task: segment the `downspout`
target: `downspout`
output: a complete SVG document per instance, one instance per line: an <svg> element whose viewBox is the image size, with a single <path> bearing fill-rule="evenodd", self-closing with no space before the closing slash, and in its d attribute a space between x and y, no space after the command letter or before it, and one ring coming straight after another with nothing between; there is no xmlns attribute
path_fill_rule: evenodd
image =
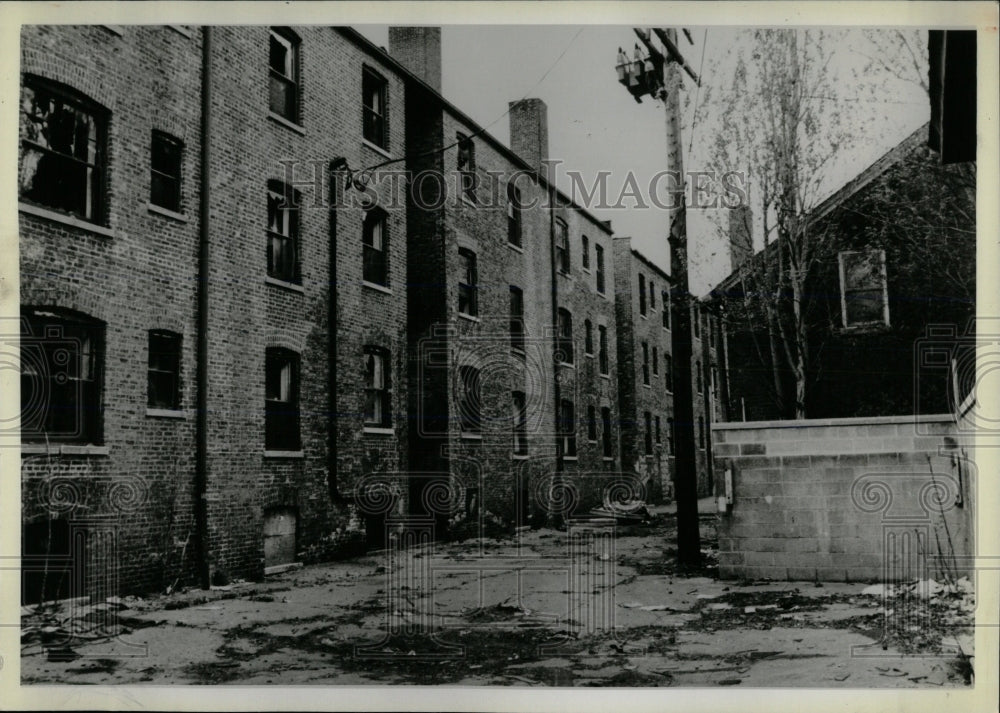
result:
<svg viewBox="0 0 1000 713"><path fill-rule="evenodd" d="M555 419L556 447L556 473L561 474L564 469L563 464L563 459L560 454L562 434L561 413L561 393L559 385L559 366L560 338L558 319L558 271L556 262L555 229L555 187L546 180L550 205L550 276L552 288L552 306L551 316L554 336L553 345L553 388Z"/></svg>
<svg viewBox="0 0 1000 713"><path fill-rule="evenodd" d="M201 141L197 318L196 415L196 435L194 513L197 542L197 567L200 584L203 589L210 588L210 553L207 493L208 485L207 438L208 396L208 335L210 232L211 183L210 178L211 151L210 153L212 85L211 57L212 47L210 26L204 26L202 31Z"/></svg>
<svg viewBox="0 0 1000 713"><path fill-rule="evenodd" d="M341 196L340 181L346 178L348 165L346 158L338 156L329 163L329 237L328 318L328 351L327 358L328 380L328 417L327 470L329 498L332 503L343 505L353 501L340 493L338 485L338 455L337 450L339 417L338 412L337 365L337 312L338 308L337 269L338 208Z"/></svg>

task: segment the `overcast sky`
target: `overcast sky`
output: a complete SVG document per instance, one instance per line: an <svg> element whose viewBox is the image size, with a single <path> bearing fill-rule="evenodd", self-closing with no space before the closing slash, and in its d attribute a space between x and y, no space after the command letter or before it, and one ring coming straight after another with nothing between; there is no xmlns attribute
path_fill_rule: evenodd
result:
<svg viewBox="0 0 1000 713"><path fill-rule="evenodd" d="M665 166L665 117L662 105L647 98L639 105L617 81L615 59L619 45L630 53L636 39L632 27L620 26L445 26L442 31L443 95L509 146L508 100L539 96L548 106L550 156L564 161L563 167L579 171L589 183L600 171L611 171L610 195L617 198L625 175L631 170L644 185ZM828 178L832 192L929 119L929 101L917 85L886 76L866 79L877 80L882 89L875 93L857 90L852 115L858 129L858 143L846 149ZM702 295L729 273L728 250L705 215L689 210L688 226L691 292ZM593 209L599 218L611 220L616 234L632 236L634 246L667 271L666 212L653 208ZM725 50L737 40L736 28L708 28L690 28L695 44L682 40L680 46L693 68L702 70L703 84L721 89L729 83L732 68ZM872 50L870 41L854 30L837 44L833 69L844 75L847 94L851 94L850 72L861 67ZM704 122L691 128L690 102L684 117L685 169L711 170L705 148L715 128ZM363 25L355 27L378 45L388 47L386 26ZM684 89L693 103L696 87L688 80ZM564 176L558 185L567 192L570 186Z"/></svg>

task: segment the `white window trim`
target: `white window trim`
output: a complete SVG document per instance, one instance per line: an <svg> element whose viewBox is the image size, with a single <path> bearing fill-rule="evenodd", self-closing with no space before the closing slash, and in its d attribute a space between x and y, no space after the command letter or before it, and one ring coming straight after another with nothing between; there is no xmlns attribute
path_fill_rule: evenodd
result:
<svg viewBox="0 0 1000 713"><path fill-rule="evenodd" d="M524 248L516 244L512 243L508 240L506 244L508 248L524 255Z"/></svg>
<svg viewBox="0 0 1000 713"><path fill-rule="evenodd" d="M362 280L362 286L366 288L386 294L391 295L394 293L389 287L368 281Z"/></svg>
<svg viewBox="0 0 1000 713"><path fill-rule="evenodd" d="M386 158L391 159L394 157L387 149L383 148L372 142L367 139L362 138L362 145L372 150Z"/></svg>
<svg viewBox="0 0 1000 713"><path fill-rule="evenodd" d="M304 294L306 289L302 285L293 283L278 279L268 275L269 276L265 276L265 284L274 286L285 289L289 291Z"/></svg>
<svg viewBox="0 0 1000 713"><path fill-rule="evenodd" d="M179 222L187 223L189 219L186 215L157 205L147 201L147 208L150 213L161 215Z"/></svg>
<svg viewBox="0 0 1000 713"><path fill-rule="evenodd" d="M470 315L464 312L459 311L455 310L458 317L475 323L481 323L481 318L477 316Z"/></svg>
<svg viewBox="0 0 1000 713"><path fill-rule="evenodd" d="M291 121L280 115L270 111L268 113L268 118L273 121L305 137L306 133L305 128L300 124Z"/></svg>
<svg viewBox="0 0 1000 713"><path fill-rule="evenodd" d="M838 260L842 322L842 329L846 330L869 329L875 327L891 327L889 311L888 285L885 253L884 249L878 249L879 257L883 298L883 321L875 321L861 322L848 325L846 294L846 281L844 261L844 256L850 254L858 254L866 252L876 252L873 250L864 250L842 251L838 253Z"/></svg>
<svg viewBox="0 0 1000 713"><path fill-rule="evenodd" d="M395 435L395 429L391 427L379 427L367 425L363 425L363 433L367 434L384 435Z"/></svg>
<svg viewBox="0 0 1000 713"><path fill-rule="evenodd" d="M114 231L109 228L85 221L75 217L58 212L39 207L29 203L19 202L18 207L18 211L57 222L83 230L102 237L110 238L114 238Z"/></svg>

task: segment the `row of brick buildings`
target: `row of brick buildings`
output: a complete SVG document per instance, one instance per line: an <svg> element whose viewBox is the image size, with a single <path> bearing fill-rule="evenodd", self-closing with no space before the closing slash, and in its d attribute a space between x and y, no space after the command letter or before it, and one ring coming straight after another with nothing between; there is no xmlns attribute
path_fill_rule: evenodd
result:
<svg viewBox="0 0 1000 713"><path fill-rule="evenodd" d="M29 26L22 29L19 182L22 390L23 596L26 601L92 592L159 590L171 584L263 575L266 569L381 546L399 517L427 516L452 529L509 529L551 515L552 479L580 484L581 504L594 504L582 484L617 471L642 474L650 498L669 496L672 437L669 278L587 210L560 192L546 174L547 112L539 99L512 103L510 149L441 96L440 30L391 27L388 53L348 27ZM699 318L695 344L700 490L710 488L707 452L716 381L714 321Z"/></svg>

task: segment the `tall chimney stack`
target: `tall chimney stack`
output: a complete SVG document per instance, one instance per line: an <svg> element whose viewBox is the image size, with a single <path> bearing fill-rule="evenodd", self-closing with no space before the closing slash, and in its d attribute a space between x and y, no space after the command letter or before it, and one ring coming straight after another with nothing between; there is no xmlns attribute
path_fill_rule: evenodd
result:
<svg viewBox="0 0 1000 713"><path fill-rule="evenodd" d="M509 103L510 141L512 150L547 179L550 178L548 168L544 161L549 158L547 114L547 105L539 98L529 98Z"/></svg>
<svg viewBox="0 0 1000 713"><path fill-rule="evenodd" d="M749 205L740 205L729 210L729 244L731 264L731 271L735 272L753 255L753 248L752 211Z"/></svg>
<svg viewBox="0 0 1000 713"><path fill-rule="evenodd" d="M389 53L406 68L425 82L439 93L442 92L441 27L389 27Z"/></svg>

